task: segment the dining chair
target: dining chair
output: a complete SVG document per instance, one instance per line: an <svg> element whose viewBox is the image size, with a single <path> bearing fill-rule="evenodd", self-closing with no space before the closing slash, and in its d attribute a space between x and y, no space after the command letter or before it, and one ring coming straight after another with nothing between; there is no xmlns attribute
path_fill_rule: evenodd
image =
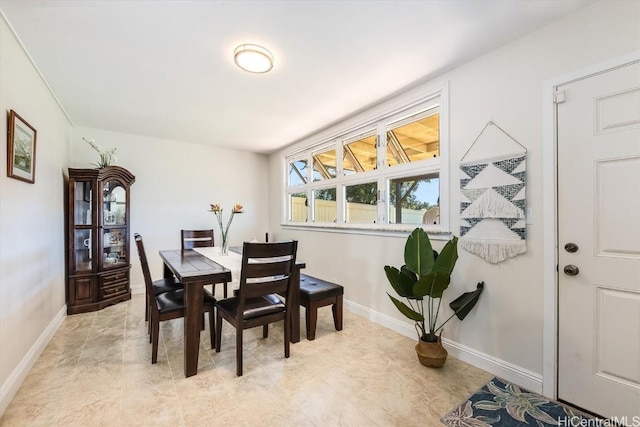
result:
<svg viewBox="0 0 640 427"><path fill-rule="evenodd" d="M152 281L152 285L155 296L163 293L176 290L183 289L182 283L175 277L169 278L164 278ZM149 320L150 299L145 291L145 300L146 304L145 309L145 321ZM134 236L136 239L136 243L138 246L138 251L140 255L140 247L138 244L138 236L140 239L139 241L142 246L142 238L137 232ZM151 328L151 325L149 325L149 332ZM142 257L141 260L142 263Z"/></svg>
<svg viewBox="0 0 640 427"><path fill-rule="evenodd" d="M200 230L181 230L181 234L182 250L188 249L192 249L195 247L214 247L214 229Z"/></svg>
<svg viewBox="0 0 640 427"><path fill-rule="evenodd" d="M200 247L214 247L214 229L200 230L186 230L182 229L181 234L182 250ZM226 299L228 292L228 283L224 282L223 295ZM215 290L215 283L214 286L213 290Z"/></svg>
<svg viewBox="0 0 640 427"><path fill-rule="evenodd" d="M216 305L217 310L216 321L216 340L215 351L220 353L222 333L222 318L236 328L236 362L237 376L243 376L243 330L263 325L263 338L268 338L268 324L284 320L284 354L287 359L290 355L290 340L291 332L290 319L291 315L288 302L292 300L290 283L295 264L297 248L297 240L272 243L257 243L243 242L242 263L239 288L236 296L218 301ZM278 294L286 295L284 302Z"/></svg>
<svg viewBox="0 0 640 427"><path fill-rule="evenodd" d="M163 321L184 317L185 313L184 290L183 288L176 289L158 293L154 287L154 283L158 282L152 281L143 242L141 235L136 233L134 235L142 269L145 283L145 289L147 298L150 303L148 304L149 310L150 340L152 344L152 364L157 363L157 358L159 335L159 324ZM214 348L215 340L215 318L214 313L216 300L210 292L204 289L202 312L208 311L210 334L211 348Z"/></svg>

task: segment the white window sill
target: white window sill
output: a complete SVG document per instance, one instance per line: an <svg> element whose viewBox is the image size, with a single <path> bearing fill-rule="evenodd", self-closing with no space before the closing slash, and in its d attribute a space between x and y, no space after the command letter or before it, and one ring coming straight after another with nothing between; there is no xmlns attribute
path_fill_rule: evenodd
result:
<svg viewBox="0 0 640 427"><path fill-rule="evenodd" d="M370 226L365 224L359 225L353 224L345 225L323 224L303 223L305 224L281 223L282 229L293 230L334 233L353 234L392 237L400 237L405 238L419 225L391 226ZM448 231L433 230L425 229L430 239L437 241L449 241L452 237L452 233Z"/></svg>

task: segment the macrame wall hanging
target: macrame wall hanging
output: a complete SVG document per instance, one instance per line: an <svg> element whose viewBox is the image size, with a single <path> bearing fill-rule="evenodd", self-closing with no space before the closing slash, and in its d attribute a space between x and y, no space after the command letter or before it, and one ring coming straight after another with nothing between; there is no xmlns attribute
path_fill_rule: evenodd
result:
<svg viewBox="0 0 640 427"><path fill-rule="evenodd" d="M460 160L461 178L460 182L461 196L461 222L459 243L461 247L491 263L497 263L526 252L526 200L525 195L526 173L526 148L490 120Z"/></svg>

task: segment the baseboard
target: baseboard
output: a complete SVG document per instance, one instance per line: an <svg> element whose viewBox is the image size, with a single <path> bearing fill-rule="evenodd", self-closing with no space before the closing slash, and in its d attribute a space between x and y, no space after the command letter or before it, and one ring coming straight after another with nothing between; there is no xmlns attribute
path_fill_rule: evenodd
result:
<svg viewBox="0 0 640 427"><path fill-rule="evenodd" d="M131 285L130 288L132 294L144 294L145 292L145 285L143 284L139 284L141 285Z"/></svg>
<svg viewBox="0 0 640 427"><path fill-rule="evenodd" d="M474 349L443 337L443 345L452 356L515 384L537 393L542 393L542 387L543 379L541 375ZM351 312L361 316L388 328L410 338L416 339L416 332L411 325L348 300L344 300L344 305Z"/></svg>
<svg viewBox="0 0 640 427"><path fill-rule="evenodd" d="M0 388L0 417L8 406L26 377L39 357L66 317L67 308L65 304L61 309L54 317L50 323L25 355Z"/></svg>
<svg viewBox="0 0 640 427"><path fill-rule="evenodd" d="M542 394L542 389L543 379L541 375L505 361L481 352L469 347L443 337L443 344L449 353L453 356L472 365L491 373L514 384L518 385L536 393Z"/></svg>

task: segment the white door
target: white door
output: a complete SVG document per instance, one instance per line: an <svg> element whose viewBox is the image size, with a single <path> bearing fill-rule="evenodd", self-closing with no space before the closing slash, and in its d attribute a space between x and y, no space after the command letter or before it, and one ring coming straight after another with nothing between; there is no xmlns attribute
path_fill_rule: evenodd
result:
<svg viewBox="0 0 640 427"><path fill-rule="evenodd" d="M636 63L559 87L558 92L565 100L557 102L558 174L558 259L559 263L558 362L558 398L606 417L617 417L624 426L640 422L640 64Z"/></svg>

